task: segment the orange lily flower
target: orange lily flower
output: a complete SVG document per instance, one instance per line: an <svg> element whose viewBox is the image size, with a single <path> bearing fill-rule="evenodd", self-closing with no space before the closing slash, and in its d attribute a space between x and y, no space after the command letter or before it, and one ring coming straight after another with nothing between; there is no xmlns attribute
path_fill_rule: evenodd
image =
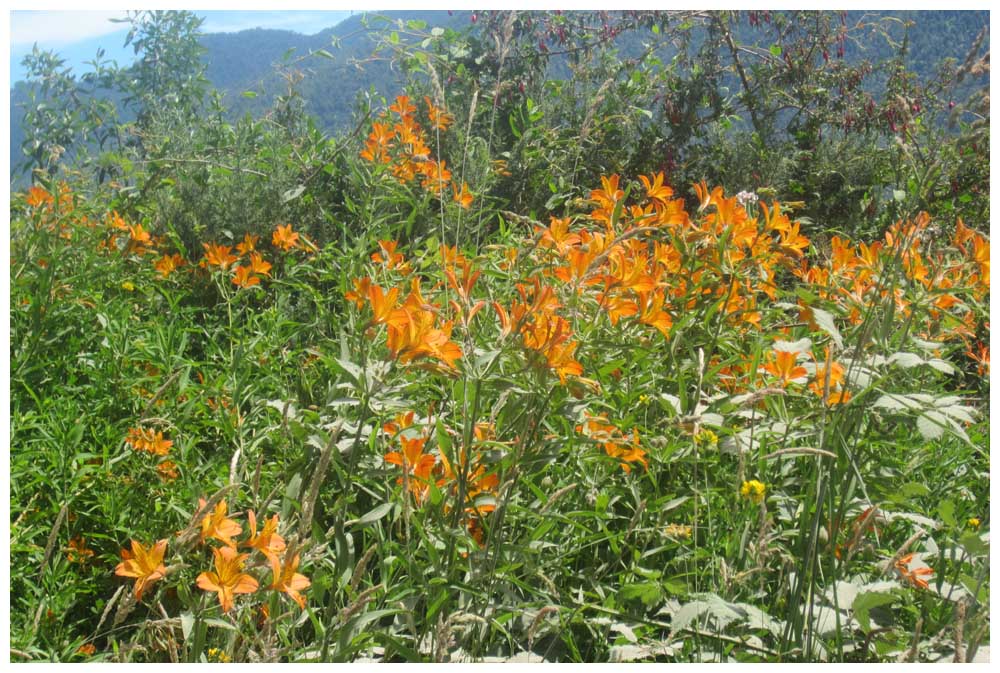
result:
<svg viewBox="0 0 1000 673"><path fill-rule="evenodd" d="M155 262L154 269L165 279L175 270L184 264L184 259L177 253L170 255L165 255Z"/></svg>
<svg viewBox="0 0 1000 673"><path fill-rule="evenodd" d="M663 186L664 176L661 171L651 178L640 174L639 178L646 190L646 195L648 199L665 204L673 195L673 189L669 186Z"/></svg>
<svg viewBox="0 0 1000 673"><path fill-rule="evenodd" d="M260 253L256 252L252 252L250 255L250 268L253 273L264 275L270 275L270 271L272 266L269 262L265 261Z"/></svg>
<svg viewBox="0 0 1000 673"><path fill-rule="evenodd" d="M134 590L136 600L141 601L143 594L148 586L166 576L166 569L162 561L169 541L162 539L146 550L136 539L131 541L132 552L121 549L122 562L116 566L115 575L137 579Z"/></svg>
<svg viewBox="0 0 1000 673"><path fill-rule="evenodd" d="M233 549L229 547L222 548L212 548L214 559L215 571L202 572L197 579L197 586L206 591L213 591L218 593L218 598L223 612L228 612L234 605L234 598L235 594L255 593L258 589L258 581L242 571L245 560L249 554L239 554Z"/></svg>
<svg viewBox="0 0 1000 673"><path fill-rule="evenodd" d="M247 288L259 284L260 280L257 276L253 275L253 269L249 266L241 266L236 267L234 276L232 279L232 283L241 288Z"/></svg>
<svg viewBox="0 0 1000 673"><path fill-rule="evenodd" d="M453 182L452 188L453 192L453 200L466 210L470 208L473 201L473 195L469 192L467 183L463 181L461 190L459 190Z"/></svg>
<svg viewBox="0 0 1000 673"><path fill-rule="evenodd" d="M434 455L422 453L428 438L424 437L409 438L401 435L399 439L402 446L402 452L396 451L390 452L384 455L384 460L388 463L401 466L408 477L409 490L418 500L422 499L428 487L431 472L437 460ZM403 484L403 478L397 479L397 484Z"/></svg>
<svg viewBox="0 0 1000 673"><path fill-rule="evenodd" d="M256 250L256 245L259 240L259 236L248 233L245 233L244 240L235 247L240 256Z"/></svg>
<svg viewBox="0 0 1000 673"><path fill-rule="evenodd" d="M214 511L208 514L202 519L200 538L203 543L209 538L217 539L229 547L236 548L236 543L232 538L242 533L242 527L234 520L227 518L227 504L225 500L221 500L216 505ZM204 508L206 503L205 499L199 499L199 511Z"/></svg>
<svg viewBox="0 0 1000 673"><path fill-rule="evenodd" d="M431 127L438 130L445 131L454 121L454 116L437 107L433 104L428 96L423 96L428 108L428 117L431 123Z"/></svg>
<svg viewBox="0 0 1000 673"><path fill-rule="evenodd" d="M236 256L232 254L230 246L217 245L213 243L202 243L205 251L204 263L211 266L216 266L224 270L237 260Z"/></svg>
<svg viewBox="0 0 1000 673"><path fill-rule="evenodd" d="M787 387L788 383L799 382L804 382L796 380L806 378L808 373L805 368L797 365L797 358L798 352L780 351L774 350L769 355L769 360L763 367L764 370L778 379L783 387Z"/></svg>
<svg viewBox="0 0 1000 673"><path fill-rule="evenodd" d="M299 592L311 586L310 580L305 576L296 572L300 561L300 554L295 554L290 560L286 559L284 564L279 564L276 557L270 558L274 578L270 588L286 594L296 602L301 608L305 608L305 597Z"/></svg>
<svg viewBox="0 0 1000 673"><path fill-rule="evenodd" d="M278 225L272 235L272 245L279 247L286 251L298 246L299 242L299 234L292 231L292 224Z"/></svg>
<svg viewBox="0 0 1000 673"><path fill-rule="evenodd" d="M279 520L278 514L274 514L272 518L265 521L259 535L257 531L257 524L255 511L250 510L248 514L250 529L250 537L244 544L259 551L269 559L276 559L276 555L285 550L286 544L283 538L277 533Z"/></svg>
<svg viewBox="0 0 1000 673"><path fill-rule="evenodd" d="M911 570L909 566L913 558L914 554L910 553L898 560L895 564L895 568L900 574L902 578L906 580L912 585L922 589L928 589L930 584L923 578L934 574L933 568L927 567L919 567Z"/></svg>

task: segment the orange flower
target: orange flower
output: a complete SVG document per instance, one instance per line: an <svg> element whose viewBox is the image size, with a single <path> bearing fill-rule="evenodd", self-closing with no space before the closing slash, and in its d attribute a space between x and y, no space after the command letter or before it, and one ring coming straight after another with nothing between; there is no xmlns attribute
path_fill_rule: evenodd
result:
<svg viewBox="0 0 1000 673"><path fill-rule="evenodd" d="M87 558L94 556L93 550L87 547L84 538L78 536L70 540L68 544L67 558L70 562L83 564Z"/></svg>
<svg viewBox="0 0 1000 673"><path fill-rule="evenodd" d="M270 557L274 579L270 588L286 594L304 609L305 605L305 597L299 592L309 587L311 583L309 579L296 571L299 565L300 557L296 553L290 560L286 559L284 564L279 564L276 557Z"/></svg>
<svg viewBox="0 0 1000 673"><path fill-rule="evenodd" d="M213 591L218 593L218 598L223 612L228 612L234 605L234 594L244 594L256 592L259 585L254 578L242 571L244 563L249 554L239 554L233 549L229 547L222 548L213 548L215 571L202 572L197 579L197 586L206 591Z"/></svg>
<svg viewBox="0 0 1000 673"><path fill-rule="evenodd" d="M977 373L981 376L989 377L990 373L990 350L989 345L978 343L978 353L971 345L964 353L977 364Z"/></svg>
<svg viewBox="0 0 1000 673"><path fill-rule="evenodd" d="M581 241L580 235L569 232L570 218L558 218L550 216L550 225L547 229L536 228L536 234L540 234L538 245L543 248L554 248L560 256L564 256L573 248L580 245Z"/></svg>
<svg viewBox="0 0 1000 673"><path fill-rule="evenodd" d="M135 449L163 456L167 455L172 445L172 441L164 438L162 431L154 431L150 429L130 428L125 442Z"/></svg>
<svg viewBox="0 0 1000 673"><path fill-rule="evenodd" d="M371 286L371 280L369 277L355 278L352 282L354 289L345 292L345 299L354 303L358 309L363 307Z"/></svg>
<svg viewBox="0 0 1000 673"><path fill-rule="evenodd" d="M407 476L408 488L418 501L422 499L429 486L431 472L436 462L436 456L429 454L424 454L423 450L428 438L424 437L409 438L401 435L399 439L403 450L390 452L384 455L384 460L388 463L398 465L402 467ZM397 484L403 484L405 480L401 477L397 480Z"/></svg>
<svg viewBox="0 0 1000 673"><path fill-rule="evenodd" d="M428 108L428 116L432 128L443 131L447 130L448 126L454 122L454 117L442 109L437 107L433 104L428 96L423 96Z"/></svg>
<svg viewBox="0 0 1000 673"><path fill-rule="evenodd" d="M232 279L232 283L241 288L247 288L259 284L260 280L257 276L253 275L253 269L249 266L241 266L236 267L234 276Z"/></svg>
<svg viewBox="0 0 1000 673"><path fill-rule="evenodd" d="M168 460L161 463L157 466L157 471L161 479L165 481L172 481L178 478L179 476L176 463Z"/></svg>
<svg viewBox="0 0 1000 673"><path fill-rule="evenodd" d="M266 556L270 560L275 560L277 554L285 550L286 544L283 538L277 533L279 520L278 513L270 519L265 521L262 529L258 535L257 530L256 513L251 510L248 514L250 529L250 537L244 544L249 547L256 549Z"/></svg>
<svg viewBox="0 0 1000 673"><path fill-rule="evenodd" d="M133 252L139 255L144 255L146 251L146 246L151 245L151 237L149 233L144 230L142 224L137 224L133 226L131 224L128 228L130 238L125 252Z"/></svg>
<svg viewBox="0 0 1000 673"><path fill-rule="evenodd" d="M827 386L827 380L829 377L829 395L827 401L828 405L834 405L848 402L851 398L851 393L841 388L845 371L844 366L831 360L828 348L827 350L827 360L829 364L829 374L826 365L816 365L815 377L813 382L809 384L810 391L822 398Z"/></svg>
<svg viewBox="0 0 1000 673"><path fill-rule="evenodd" d="M279 247L286 251L297 246L299 242L299 235L293 231L290 224L278 225L272 236L272 245Z"/></svg>
<svg viewBox="0 0 1000 673"><path fill-rule="evenodd" d="M255 273L263 275L270 275L270 271L272 266L269 262L265 261L260 253L256 252L252 252L250 255L250 268Z"/></svg>
<svg viewBox="0 0 1000 673"><path fill-rule="evenodd" d="M405 118L410 117L416 111L416 107L411 103L409 97L405 95L399 95L395 100L394 104L389 107L389 110L397 113L400 117Z"/></svg>
<svg viewBox="0 0 1000 673"><path fill-rule="evenodd" d="M388 292L384 292L380 286L376 285L369 285L367 291L368 299L373 312L373 324L388 323L395 312L397 299L399 292L398 288L391 288Z"/></svg>
<svg viewBox="0 0 1000 673"><path fill-rule="evenodd" d="M659 172L651 179L640 174L639 178L646 190L646 194L647 198L654 201L658 201L665 204L673 195L673 188L663 185L664 177L663 173Z"/></svg>
<svg viewBox="0 0 1000 673"><path fill-rule="evenodd" d="M242 242L236 246L237 251L241 256L250 252L256 250L256 245L259 240L259 236L246 233Z"/></svg>
<svg viewBox="0 0 1000 673"><path fill-rule="evenodd" d="M789 383L798 382L800 383L805 381L795 381L798 379L804 379L808 374L807 370L803 367L797 365L797 358L798 352L778 351L776 350L769 354L769 360L762 368L780 381L782 387L786 387Z"/></svg>
<svg viewBox="0 0 1000 673"><path fill-rule="evenodd" d="M215 507L214 511L202 518L200 539L203 543L209 538L216 539L235 549L236 545L232 538L242 532L241 526L233 520L226 517L227 511L227 504L225 500L221 500ZM206 503L205 499L199 499L199 512L203 509Z"/></svg>
<svg viewBox="0 0 1000 673"><path fill-rule="evenodd" d="M632 437L629 448L622 446L629 441L618 428L610 424L605 415L591 416L588 412L586 423L576 427L578 432L601 444L607 455L620 460L622 469L627 473L631 472L630 462L639 462L648 470L648 463L645 457L645 453L641 448L637 429L633 429Z"/></svg>
<svg viewBox="0 0 1000 673"><path fill-rule="evenodd" d="M38 186L33 186L29 188L26 197L26 204L33 208L37 208L40 206L50 206L54 204L54 197L47 191L45 189Z"/></svg>
<svg viewBox="0 0 1000 673"><path fill-rule="evenodd" d="M147 587L165 576L166 569L162 562L168 542L165 538L148 549L135 540L131 541L132 552L121 549L122 562L116 566L115 575L137 579L134 590L136 600L141 601L142 595Z"/></svg>
<svg viewBox="0 0 1000 673"><path fill-rule="evenodd" d="M88 656L93 655L96 651L96 646L92 643L86 643L77 648L77 653L84 656Z"/></svg>
<svg viewBox="0 0 1000 673"><path fill-rule="evenodd" d="M397 253L398 242L393 240L383 240L378 242L382 252L376 252L371 255L371 260L376 263L383 264L390 270L397 270L401 273L407 273L411 270L402 253Z"/></svg>
<svg viewBox="0 0 1000 673"><path fill-rule="evenodd" d="M934 574L933 569L926 566L910 569L910 565L913 558L914 554L910 553L896 561L895 568L900 574L902 578L906 580L912 585L922 589L930 588L928 582L923 578Z"/></svg>
<svg viewBox="0 0 1000 673"><path fill-rule="evenodd" d="M473 201L473 195L469 192L467 183L463 182L461 190L459 190L453 182L452 188L453 192L453 200L457 203L464 209L469 209Z"/></svg>
<svg viewBox="0 0 1000 673"><path fill-rule="evenodd" d="M205 250L205 255L203 263L212 266L217 266L223 270L227 269L231 264L237 261L237 257L231 253L230 246L217 245L213 243L202 243Z"/></svg>
<svg viewBox="0 0 1000 673"><path fill-rule="evenodd" d="M373 163L386 163L390 160L385 151L392 145L393 133L391 128L388 123L373 122L372 130L366 142L366 147L360 154L361 157Z"/></svg>
<svg viewBox="0 0 1000 673"><path fill-rule="evenodd" d="M154 263L154 269L165 279L175 270L184 264L184 259L177 253L170 255L164 255Z"/></svg>

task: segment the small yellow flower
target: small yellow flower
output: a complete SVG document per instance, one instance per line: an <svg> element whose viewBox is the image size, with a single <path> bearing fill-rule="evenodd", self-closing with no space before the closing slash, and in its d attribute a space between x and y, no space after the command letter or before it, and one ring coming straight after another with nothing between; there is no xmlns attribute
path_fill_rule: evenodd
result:
<svg viewBox="0 0 1000 673"><path fill-rule="evenodd" d="M968 519L967 523L969 527L974 529L978 529L981 523L979 518L972 517Z"/></svg>
<svg viewBox="0 0 1000 673"><path fill-rule="evenodd" d="M231 658L224 652L217 648L209 648L207 652L207 658L212 662L227 663L231 662Z"/></svg>
<svg viewBox="0 0 1000 673"><path fill-rule="evenodd" d="M684 539L690 539L693 531L692 526L672 523L666 526L664 530L665 535L670 538L679 540Z"/></svg>
<svg viewBox="0 0 1000 673"><path fill-rule="evenodd" d="M128 281L125 281L121 283L122 290L123 289L130 292L135 290L135 286L132 282Z"/></svg>
<svg viewBox="0 0 1000 673"><path fill-rule="evenodd" d="M751 480L749 481L744 481L741 487L740 492L742 496L749 499L755 503L759 503L763 501L766 493L766 486L761 482L757 480Z"/></svg>
<svg viewBox="0 0 1000 673"><path fill-rule="evenodd" d="M639 402L644 405L648 403L650 398L649 397L649 396L645 394L641 394L639 397Z"/></svg>
<svg viewBox="0 0 1000 673"><path fill-rule="evenodd" d="M718 437L713 431L706 429L702 429L694 438L697 443L703 444L714 445L718 443Z"/></svg>

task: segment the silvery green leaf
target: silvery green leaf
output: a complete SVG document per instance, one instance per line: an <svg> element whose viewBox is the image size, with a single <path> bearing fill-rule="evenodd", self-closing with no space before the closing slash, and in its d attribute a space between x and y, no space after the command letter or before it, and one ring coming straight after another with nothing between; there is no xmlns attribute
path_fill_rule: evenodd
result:
<svg viewBox="0 0 1000 673"><path fill-rule="evenodd" d="M906 352L896 352L889 356L887 362L890 364L895 364L905 369L921 365L926 362L919 356L915 354Z"/></svg>
<svg viewBox="0 0 1000 673"><path fill-rule="evenodd" d="M638 638L630 627L623 623L614 623L610 625L610 630L618 633L625 637L630 643L634 644L638 642Z"/></svg>
<svg viewBox="0 0 1000 673"><path fill-rule="evenodd" d="M926 439L931 440L940 438L944 433L944 428L942 425L931 420L925 415L921 415L917 420L917 426L918 430L925 440Z"/></svg>
<svg viewBox="0 0 1000 673"><path fill-rule="evenodd" d="M810 353L812 349L812 343L810 339L806 337L793 342L782 341L780 340L775 342L772 347L775 351L784 352Z"/></svg>
<svg viewBox="0 0 1000 673"><path fill-rule="evenodd" d="M843 348L843 340L840 333L835 324L834 318L832 314L822 309L811 307L814 322L833 339L838 348Z"/></svg>
<svg viewBox="0 0 1000 673"><path fill-rule="evenodd" d="M873 403L873 407L888 409L894 411L912 410L922 408L922 406L905 395L893 394L889 393L881 396Z"/></svg>
<svg viewBox="0 0 1000 673"><path fill-rule="evenodd" d="M676 413L679 414L681 413L681 402L679 398L673 395L661 393L660 398L665 401L672 406Z"/></svg>
<svg viewBox="0 0 1000 673"><path fill-rule="evenodd" d="M944 414L955 420L963 422L971 423L975 422L975 410L969 407L958 405L938 408L942 414Z"/></svg>
<svg viewBox="0 0 1000 673"><path fill-rule="evenodd" d="M910 340L919 348L932 351L940 349L943 345L941 343L928 341L915 337Z"/></svg>
<svg viewBox="0 0 1000 673"><path fill-rule="evenodd" d="M720 414L712 413L706 413L701 415L701 424L708 425L715 427L722 427L724 424L724 418Z"/></svg>
<svg viewBox="0 0 1000 673"><path fill-rule="evenodd" d="M954 374L955 370L954 366L944 360L936 358L932 358L926 362L926 364L936 370L945 374Z"/></svg>

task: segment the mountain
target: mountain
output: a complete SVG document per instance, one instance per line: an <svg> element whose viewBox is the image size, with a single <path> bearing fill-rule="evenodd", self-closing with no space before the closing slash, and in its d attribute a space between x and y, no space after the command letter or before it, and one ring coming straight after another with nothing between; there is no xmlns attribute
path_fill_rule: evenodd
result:
<svg viewBox="0 0 1000 673"><path fill-rule="evenodd" d="M295 85L305 101L305 110L315 118L319 127L331 133L350 125L357 93L374 88L379 95L390 97L396 94L403 84L398 71L390 68L386 55L372 57L376 44L368 30L400 22L421 21L432 27L464 28L470 26L470 11L399 11L355 15L334 26L309 36L285 30L255 29L236 33L204 34L200 40L205 49L206 76L213 87L223 93L223 100L233 119L247 113L258 115L271 108L276 97L286 93L291 69L301 71L303 78ZM893 53L891 41L903 40L905 22L911 22L906 66L923 78L931 75L943 57L962 59L981 28L990 24L988 11L903 11L870 13L851 11L844 16L847 27L881 16L894 17L885 35L872 27L862 48L848 43L847 58L881 59ZM11 169L22 160L20 148L24 136L19 125L24 112L18 106L27 101L27 85L19 81L11 91ZM624 33L617 43L622 54L638 53L640 42L651 38L649 34ZM750 44L761 37L742 20L735 33L738 42Z"/></svg>

